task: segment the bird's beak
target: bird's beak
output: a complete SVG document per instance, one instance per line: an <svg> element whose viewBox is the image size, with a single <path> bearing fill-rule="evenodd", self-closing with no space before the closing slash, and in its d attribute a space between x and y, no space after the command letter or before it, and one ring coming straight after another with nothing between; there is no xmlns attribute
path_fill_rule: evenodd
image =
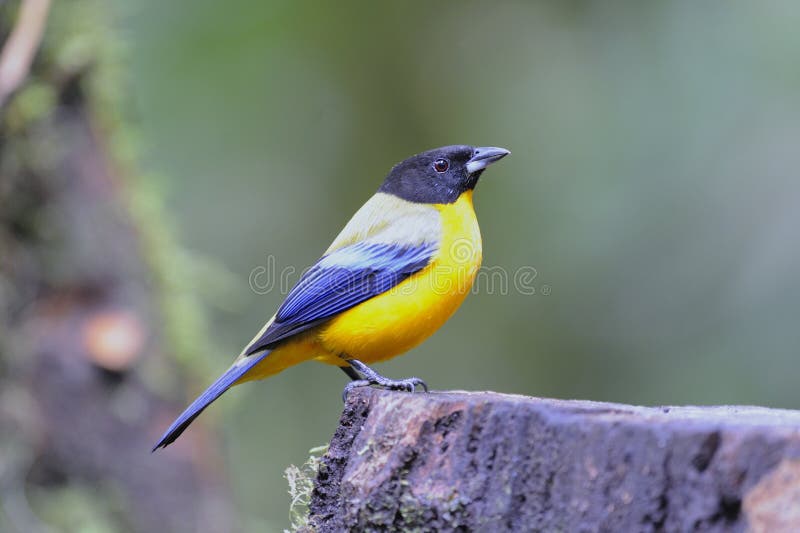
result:
<svg viewBox="0 0 800 533"><path fill-rule="evenodd" d="M471 174L484 169L491 164L510 154L510 151L503 148L495 147L476 147L473 156L466 164L467 173Z"/></svg>

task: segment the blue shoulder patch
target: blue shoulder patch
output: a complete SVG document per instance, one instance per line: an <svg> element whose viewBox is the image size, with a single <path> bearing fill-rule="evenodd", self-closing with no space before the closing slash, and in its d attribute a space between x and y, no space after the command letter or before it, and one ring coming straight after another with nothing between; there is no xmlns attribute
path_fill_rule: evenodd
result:
<svg viewBox="0 0 800 533"><path fill-rule="evenodd" d="M277 342L316 325L354 306L389 290L411 275L423 269L436 252L436 244L426 244L415 246L361 242L337 250L323 257L305 273L290 292L278 311L274 322L261 336L248 347L246 353L251 354L272 346Z"/></svg>

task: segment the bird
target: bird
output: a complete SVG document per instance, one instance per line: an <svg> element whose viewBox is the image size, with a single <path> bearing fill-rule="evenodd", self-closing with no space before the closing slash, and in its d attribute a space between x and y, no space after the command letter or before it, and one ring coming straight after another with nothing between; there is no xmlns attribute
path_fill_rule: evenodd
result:
<svg viewBox="0 0 800 533"><path fill-rule="evenodd" d="M175 441L200 413L233 385L263 379L304 361L313 360L340 367L351 380L343 390L344 397L356 387L372 385L392 390L414 392L418 386L428 391L424 380L414 377L396 380L382 376L368 365L397 356L422 343L451 317L470 291L483 257L481 235L473 205L473 192L486 167L511 153L505 148L452 145L421 152L395 165L372 197L351 218L321 257L301 276L272 317L239 354L231 366L172 423L151 451L163 448Z"/></svg>

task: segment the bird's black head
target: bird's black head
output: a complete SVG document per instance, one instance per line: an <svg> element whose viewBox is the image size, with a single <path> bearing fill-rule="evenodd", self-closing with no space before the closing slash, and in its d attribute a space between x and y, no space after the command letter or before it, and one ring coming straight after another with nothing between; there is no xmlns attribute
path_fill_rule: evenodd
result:
<svg viewBox="0 0 800 533"><path fill-rule="evenodd" d="M397 196L405 200L418 203L454 203L463 192L473 189L486 166L509 154L509 150L493 147L475 147L463 145L455 145L430 150L411 157L395 165L381 186L379 191Z"/></svg>

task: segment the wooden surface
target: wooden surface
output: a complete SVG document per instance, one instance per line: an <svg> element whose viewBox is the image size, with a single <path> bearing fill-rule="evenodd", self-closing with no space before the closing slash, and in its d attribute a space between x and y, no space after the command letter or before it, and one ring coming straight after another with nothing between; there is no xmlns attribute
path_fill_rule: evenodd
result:
<svg viewBox="0 0 800 533"><path fill-rule="evenodd" d="M800 531L800 412L756 407L674 407L652 408L594 402L553 400L490 393L442 392L409 394L362 388L351 394L320 470L311 504L311 522L319 532L348 530L489 531L765 531Z"/></svg>

